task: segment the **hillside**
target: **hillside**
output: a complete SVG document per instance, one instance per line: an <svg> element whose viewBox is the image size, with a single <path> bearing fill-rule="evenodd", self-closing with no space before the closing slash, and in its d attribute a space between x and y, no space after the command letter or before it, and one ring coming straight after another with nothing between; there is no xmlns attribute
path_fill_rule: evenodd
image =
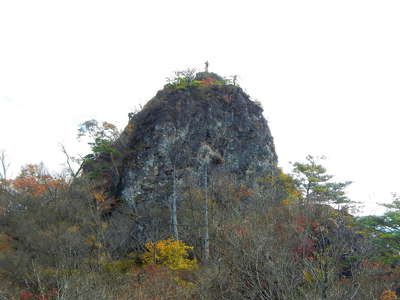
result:
<svg viewBox="0 0 400 300"><path fill-rule="evenodd" d="M16 178L0 177L0 299L38 300L75 299L263 299L286 300L306 299L319 300L349 299L360 300L396 300L400 291L400 243L398 237L400 201L397 197L388 207L391 211L380 217L355 218L348 212L352 203L344 191L351 182L335 182L317 158L307 155L306 162L294 162L292 174L286 174L279 168L272 136L261 107L249 97L237 83L210 72L196 73L189 71L177 73L140 111L129 114L129 122L121 133L110 123L91 120L80 126L80 134L89 133L92 152L82 158L80 172L70 172L71 176L49 174L42 165L27 164Z"/></svg>

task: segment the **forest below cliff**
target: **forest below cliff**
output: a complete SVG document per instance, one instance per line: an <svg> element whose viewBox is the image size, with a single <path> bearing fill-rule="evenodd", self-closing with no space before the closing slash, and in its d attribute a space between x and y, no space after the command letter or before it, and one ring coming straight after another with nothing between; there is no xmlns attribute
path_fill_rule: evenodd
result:
<svg viewBox="0 0 400 300"><path fill-rule="evenodd" d="M280 168L255 178L257 184L245 185L231 173L217 173L205 176L201 182L189 176L176 183L174 169L170 170L172 196L160 205L154 205L141 212L134 210L110 189L106 178L119 176L120 168L118 141L122 135L113 124L91 120L80 125L79 135L88 137L92 152L80 158L71 157L63 147L67 169L59 174L50 174L43 165L27 164L15 178L7 178L8 159L4 151L0 159L0 299L40 300L71 299L323 299L369 299L392 300L400 298L400 197L394 194L392 203L386 205L387 211L384 215L357 217L351 213L356 206L346 195L346 188L351 182L336 182L323 165L323 158L308 156L304 161L292 163L292 172L284 173ZM188 81L179 77L166 87L170 89L206 88L228 84L211 78ZM136 151L145 151L145 146Z"/></svg>

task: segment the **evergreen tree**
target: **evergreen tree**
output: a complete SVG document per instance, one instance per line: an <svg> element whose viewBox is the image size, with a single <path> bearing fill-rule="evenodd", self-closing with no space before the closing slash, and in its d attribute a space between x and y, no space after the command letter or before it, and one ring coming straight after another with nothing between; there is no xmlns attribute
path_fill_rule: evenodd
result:
<svg viewBox="0 0 400 300"><path fill-rule="evenodd" d="M372 258L376 261L394 264L400 263L400 195L393 194L393 199L391 204L381 204L389 210L381 216L375 216L377 215L361 217L358 220L358 225L361 226L361 232L370 237L375 247L375 252Z"/></svg>
<svg viewBox="0 0 400 300"><path fill-rule="evenodd" d="M302 194L302 199L304 204L319 203L334 204L338 205L343 204L348 204L352 201L346 196L345 189L351 183L350 181L342 182L330 182L333 176L326 173L327 172L326 168L319 163L318 158L308 155L306 158L307 162L304 163L298 162L293 163L293 177L295 178L296 186ZM319 158L319 159L323 159L323 157Z"/></svg>

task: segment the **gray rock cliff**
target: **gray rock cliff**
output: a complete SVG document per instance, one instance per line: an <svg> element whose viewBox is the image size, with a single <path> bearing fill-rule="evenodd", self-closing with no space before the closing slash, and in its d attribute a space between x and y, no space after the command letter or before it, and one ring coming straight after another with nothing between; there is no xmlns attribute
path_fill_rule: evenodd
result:
<svg viewBox="0 0 400 300"><path fill-rule="evenodd" d="M119 180L114 193L136 212L147 209L156 203L167 205L172 189L173 173L177 182L181 183L188 177L194 178L200 181L205 164L207 164L209 172L220 171L234 175L239 182L252 186L257 176L272 172L276 169L277 161L273 140L267 122L262 114L262 108L250 99L240 87L221 81L219 76L213 73L198 73L193 84L179 85L168 85L149 101L141 111L131 116L129 123L123 132L118 142L123 154Z"/></svg>

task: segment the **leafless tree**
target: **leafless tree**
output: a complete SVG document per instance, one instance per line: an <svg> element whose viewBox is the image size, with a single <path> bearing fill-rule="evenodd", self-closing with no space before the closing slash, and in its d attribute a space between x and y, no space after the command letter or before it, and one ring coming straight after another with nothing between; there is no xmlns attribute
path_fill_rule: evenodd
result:
<svg viewBox="0 0 400 300"><path fill-rule="evenodd" d="M10 163L8 163L6 152L5 150L1 150L0 153L0 163L1 167L0 172L0 179L3 183L4 182L7 180L8 176L8 170L10 166Z"/></svg>
<svg viewBox="0 0 400 300"><path fill-rule="evenodd" d="M67 170L69 174L72 178L76 178L78 176L82 169L83 165L83 159L79 158L73 157L69 154L65 146L66 145L60 144L61 150L64 155L65 155L66 159ZM77 165L77 167L75 166L73 165Z"/></svg>
<svg viewBox="0 0 400 300"><path fill-rule="evenodd" d="M209 213L208 200L209 202L208 195L208 175L209 167L210 163L223 160L219 154L212 150L210 146L204 143L200 148L198 158L202 167L204 171L203 180L204 178L204 196L205 194L204 201L204 234L203 238L204 246L203 244L204 250L204 260L208 262L210 255L209 232Z"/></svg>

